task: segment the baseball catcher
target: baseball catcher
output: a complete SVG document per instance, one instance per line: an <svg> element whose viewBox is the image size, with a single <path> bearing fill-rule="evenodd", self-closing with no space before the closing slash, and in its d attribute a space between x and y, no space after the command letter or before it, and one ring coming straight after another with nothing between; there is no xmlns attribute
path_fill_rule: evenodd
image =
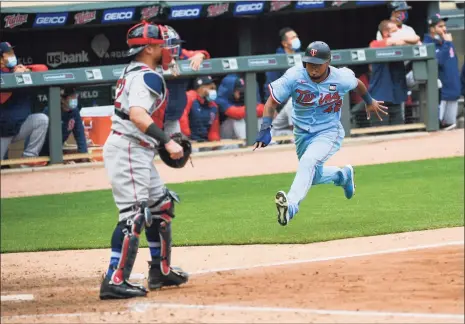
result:
<svg viewBox="0 0 465 324"><path fill-rule="evenodd" d="M145 231L150 251L148 286L150 290L167 286L180 285L188 282L188 274L178 268L171 268L171 223L175 216L175 202L179 202L179 196L166 188L153 163L154 156L158 150L162 160L171 167L179 168L184 166L191 153L190 141L178 134L169 137L153 123L152 115L166 100L166 85L162 75L158 72L160 67L177 75L177 66L172 54L179 50L179 46L175 40L179 38L176 31L169 26L148 24L144 22L131 27L127 33L128 55L135 56L134 60L124 69L117 83L115 102L115 113L112 118L112 130L104 146L103 152L105 168L111 182L113 196L119 212L119 220L114 230L111 241L111 257L109 267L101 285L100 299L116 299L146 296L147 292L146 287L128 282L138 251L140 234Z"/></svg>

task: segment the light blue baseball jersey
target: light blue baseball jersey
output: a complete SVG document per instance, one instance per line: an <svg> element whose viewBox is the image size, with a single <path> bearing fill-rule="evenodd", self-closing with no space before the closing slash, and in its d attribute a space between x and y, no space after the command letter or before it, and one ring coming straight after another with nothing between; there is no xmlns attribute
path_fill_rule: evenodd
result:
<svg viewBox="0 0 465 324"><path fill-rule="evenodd" d="M292 115L294 126L312 133L338 126L340 122L342 103L344 95L357 87L358 81L353 71L347 68L338 68L330 66L330 71L328 77L320 83L313 82L303 66L294 66L286 71L284 75L269 85L270 94L276 102L281 104L291 96L293 104Z"/></svg>

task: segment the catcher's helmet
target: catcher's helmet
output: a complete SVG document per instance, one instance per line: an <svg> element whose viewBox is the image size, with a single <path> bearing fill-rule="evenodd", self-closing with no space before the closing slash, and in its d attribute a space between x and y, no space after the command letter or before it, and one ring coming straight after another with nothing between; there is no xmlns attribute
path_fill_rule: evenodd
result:
<svg viewBox="0 0 465 324"><path fill-rule="evenodd" d="M412 7L407 5L406 1L393 1L389 3L389 8L390 6L391 11L401 11L408 10L412 9Z"/></svg>
<svg viewBox="0 0 465 324"><path fill-rule="evenodd" d="M323 64L329 62L331 58L331 51L329 47L325 42L319 41L315 41L310 44L306 49L303 57L302 58L303 63L319 64Z"/></svg>
<svg viewBox="0 0 465 324"><path fill-rule="evenodd" d="M127 33L127 43L130 48L126 56L132 56L142 51L147 46L153 44L159 44L170 51L173 57L179 56L181 40L178 33L170 26L150 24L144 21L130 28Z"/></svg>

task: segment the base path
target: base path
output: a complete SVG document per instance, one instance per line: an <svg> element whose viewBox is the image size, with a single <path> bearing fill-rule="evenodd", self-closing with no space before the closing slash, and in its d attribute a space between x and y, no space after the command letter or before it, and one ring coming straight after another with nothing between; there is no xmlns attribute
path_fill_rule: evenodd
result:
<svg viewBox="0 0 465 324"><path fill-rule="evenodd" d="M109 250L41 252L2 255L1 282L3 295L34 295L34 300L2 302L1 323L143 322L148 323L270 323L347 322L382 323L463 323L463 270L463 252L464 228L455 228L351 239L301 245L265 245L174 248L173 262L192 273L189 283L181 287L152 292L145 298L115 301L99 301L98 292L101 275L107 266ZM146 260L149 256L149 249L140 249L133 273L140 278L147 274Z"/></svg>
<svg viewBox="0 0 465 324"><path fill-rule="evenodd" d="M355 166L393 162L407 161L456 156L464 156L464 129L447 132L425 133L417 133L350 139L345 140L341 150L329 160L326 164L342 166L346 164L351 164ZM163 180L167 183L176 183L200 180L210 180L223 178L292 172L297 169L298 162L293 145L270 147L253 152L250 148L241 150L237 152L222 152L216 155L209 154L193 157L194 169L188 164L184 169L173 169L166 166L160 160L155 162ZM2 172L1 177L2 184L0 193L2 198L95 190L111 188L103 165L82 167L77 166L53 169L53 167L35 172L28 171L20 172Z"/></svg>

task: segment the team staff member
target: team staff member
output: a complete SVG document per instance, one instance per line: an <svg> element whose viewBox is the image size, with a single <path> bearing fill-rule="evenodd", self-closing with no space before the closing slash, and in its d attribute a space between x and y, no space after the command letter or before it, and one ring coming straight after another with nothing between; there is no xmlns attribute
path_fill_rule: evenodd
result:
<svg viewBox="0 0 465 324"><path fill-rule="evenodd" d="M72 132L78 148L78 153L87 153L88 149L85 134L83 123L80 114L81 106L79 103L79 98L75 88L69 87L61 90L61 112L62 134L62 144L69 138ZM48 131L46 140L40 155L45 156L49 156ZM46 107L43 112L48 115L48 107Z"/></svg>
<svg viewBox="0 0 465 324"><path fill-rule="evenodd" d="M244 100L245 82L238 74L228 74L222 81L218 90L218 97L216 101L219 108L220 116L220 134L222 139L246 139L246 126L245 121L246 109ZM257 104L256 109L257 117L259 118L258 123L261 124L261 118L263 115L264 106L261 102L259 92L257 86Z"/></svg>
<svg viewBox="0 0 465 324"><path fill-rule="evenodd" d="M220 141L219 127L219 114L217 106L215 102L217 95L215 84L210 76L198 77L194 82L194 90L187 91L187 103L180 121L182 133L191 139L198 142L211 141Z"/></svg>
<svg viewBox="0 0 465 324"><path fill-rule="evenodd" d="M279 30L279 37L281 42L281 46L277 48L276 53L279 54L294 54L300 50L301 46L301 42L296 32L292 28L286 27ZM268 98L270 94L268 85L279 78L284 74L285 70L282 71L269 71L265 73L266 79L263 90L264 90L264 97L265 103Z"/></svg>
<svg viewBox="0 0 465 324"><path fill-rule="evenodd" d="M44 143L48 126L48 116L41 113L32 114L33 102L33 98L31 90L27 88L23 88L5 92L0 92L0 99L1 106L0 111L0 133L1 137L0 148L0 159L6 158L8 148L10 144L19 141L24 140L28 137L32 138L23 152L23 157L37 157ZM44 65L32 65L26 66L19 64L12 46L7 41L0 43L0 59L1 73L13 73L36 72L46 71L49 69ZM38 165L42 165L45 163L30 163L29 166Z"/></svg>
<svg viewBox="0 0 465 324"><path fill-rule="evenodd" d="M447 33L447 29L445 23L449 18L441 18L439 13L430 17L427 22L429 26L429 34L425 34L424 39L425 44L435 44L436 54L436 58L438 65L439 78L442 84L440 95L440 100L439 113L440 127L450 129L455 128L458 108L458 100L460 96L460 80L458 59L451 34Z"/></svg>
<svg viewBox="0 0 465 324"><path fill-rule="evenodd" d="M412 7L407 5L406 1L393 1L388 4L392 11L391 12L390 21L396 24L397 27L396 36L403 37L418 36L413 28L405 24L408 19L408 11L412 9ZM378 30L376 37L376 40L383 40L382 33ZM417 43L421 43L418 39Z"/></svg>
<svg viewBox="0 0 465 324"><path fill-rule="evenodd" d="M156 114L156 118L162 118L165 132L169 135L181 131L180 124L180 120L187 103L186 91L188 90L189 80L184 78L177 78L166 81L168 92L168 97L166 105L165 110L162 116L163 110ZM169 36L175 41L173 41L172 50L174 57L177 61L182 60L189 60L191 69L195 71L199 69L203 61L210 58L210 54L205 50L198 50L194 51L183 49L181 45L183 42L180 38L179 34Z"/></svg>
<svg viewBox="0 0 465 324"><path fill-rule="evenodd" d="M395 125L404 123L404 113L402 107L403 103L407 100L407 94L408 90L406 80L406 70L403 62L391 62L389 63L377 63L371 65L372 69L369 90L372 95L378 99L385 102L385 105L389 107L388 113L390 118L384 118L383 121L372 121L372 125L377 126L385 124ZM419 37L415 35L411 36L399 36L397 33L395 37L392 35L398 32L398 28L396 24L388 20L384 20L379 25L379 29L383 37L381 41L375 40L370 43L370 48L379 48L391 46L396 46L414 44L419 41Z"/></svg>

